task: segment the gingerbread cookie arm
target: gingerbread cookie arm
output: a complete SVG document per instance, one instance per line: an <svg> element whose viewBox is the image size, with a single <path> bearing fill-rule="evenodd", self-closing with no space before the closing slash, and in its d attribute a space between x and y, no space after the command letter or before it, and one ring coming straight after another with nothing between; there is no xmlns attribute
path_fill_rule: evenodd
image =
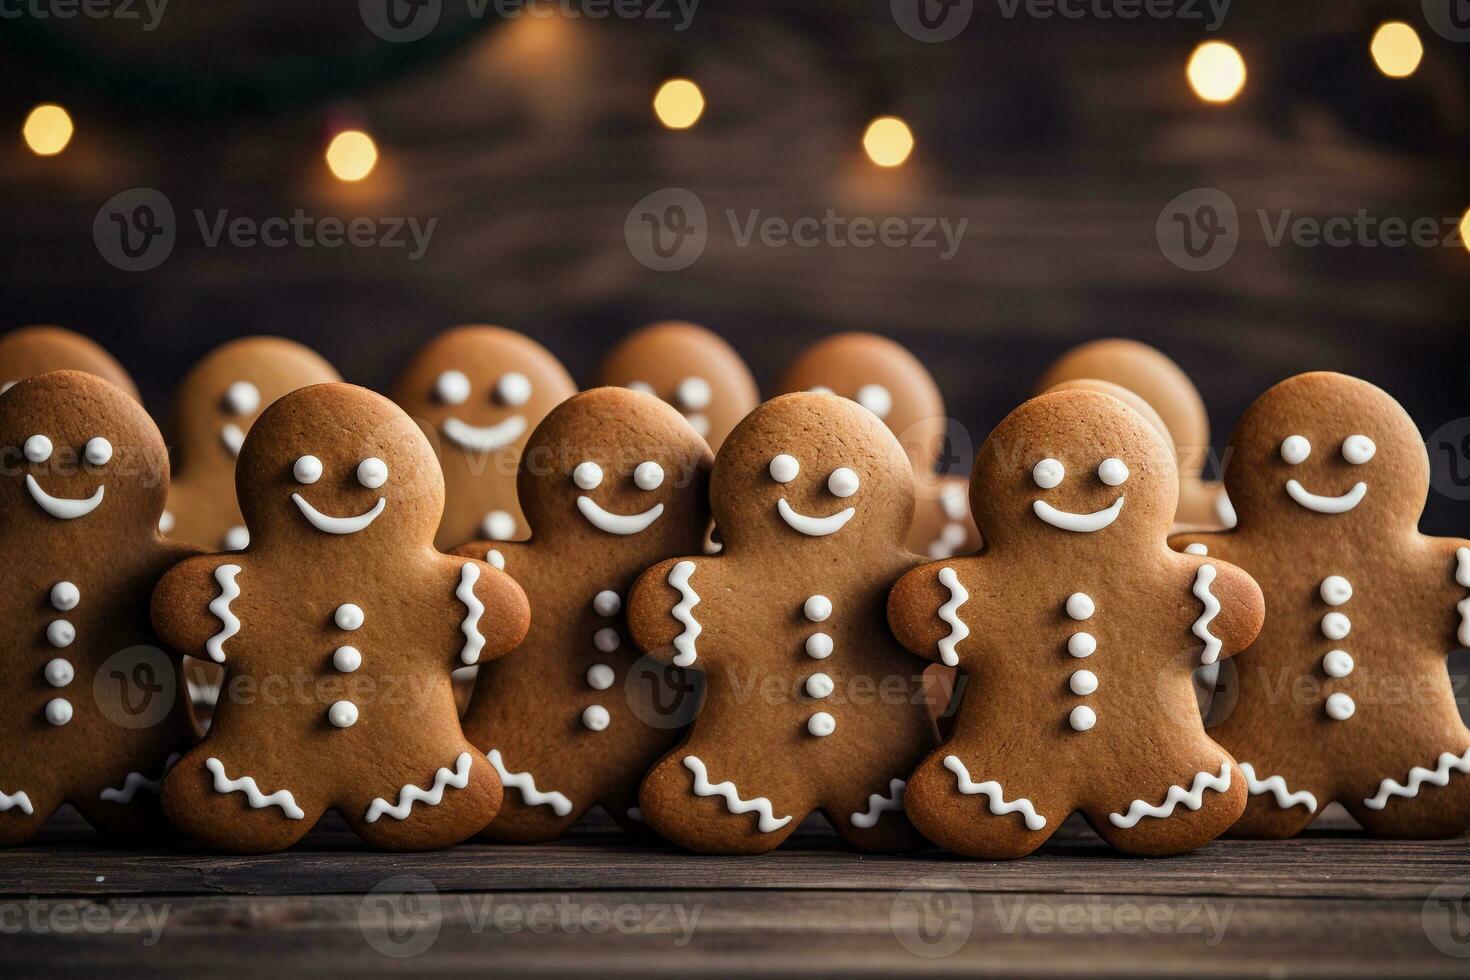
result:
<svg viewBox="0 0 1470 980"><path fill-rule="evenodd" d="M1263 591L1252 577L1236 566L1212 557L1206 558L1187 553L1179 557L1178 563L1194 601L1186 604L1193 618L1189 623L1190 633L1204 645L1196 665L1212 664L1241 652L1253 642L1264 624L1265 608Z"/></svg>
<svg viewBox="0 0 1470 980"><path fill-rule="evenodd" d="M975 649L977 637L985 632L975 625L981 606L974 600L984 592L975 583L983 578L979 560L973 557L924 564L902 576L890 591L887 608L888 620L894 635L903 646L921 657L953 667Z"/></svg>
<svg viewBox="0 0 1470 980"><path fill-rule="evenodd" d="M151 621L161 641L177 652L215 663L226 663L229 656L228 642L240 631L241 623L231 606L248 582L247 559L239 554L194 556L175 566L165 574L154 589L150 611Z"/></svg>
<svg viewBox="0 0 1470 980"><path fill-rule="evenodd" d="M668 559L648 569L638 578L629 594L627 621L630 634L640 649L659 662L681 667L708 668L709 646L700 642L709 618L708 600L718 592L721 566L719 559L708 556Z"/></svg>
<svg viewBox="0 0 1470 980"><path fill-rule="evenodd" d="M499 658L513 650L524 640L530 624L530 606L524 592L509 575L482 561L455 558L445 562L452 568L456 584L454 595L463 606L464 616L460 628L464 641L454 660L454 667L467 666Z"/></svg>
<svg viewBox="0 0 1470 980"><path fill-rule="evenodd" d="M1450 645L1460 648L1470 648L1470 540L1451 538L1426 538L1426 542L1435 558L1431 567L1436 587L1427 591L1434 608L1429 609L1430 622L1440 622L1441 608L1450 614L1451 629Z"/></svg>

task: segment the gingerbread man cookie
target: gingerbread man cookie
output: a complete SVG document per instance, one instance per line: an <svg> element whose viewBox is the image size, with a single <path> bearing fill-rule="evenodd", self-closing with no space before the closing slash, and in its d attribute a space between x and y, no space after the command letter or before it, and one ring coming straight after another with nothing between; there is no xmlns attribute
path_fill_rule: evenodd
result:
<svg viewBox="0 0 1470 980"><path fill-rule="evenodd" d="M469 324L442 333L419 351L395 383L393 397L419 424L435 447L444 473L447 501L435 544L444 550L481 537L500 541L524 540L529 533L516 496L516 477L520 457L529 434L551 409L576 392L576 385L559 361L546 349L528 337L501 327Z"/></svg>
<svg viewBox="0 0 1470 980"><path fill-rule="evenodd" d="M493 659L515 647L527 629L529 613L524 594L507 576L482 562L440 555L431 543L443 507L443 483L431 448L411 419L385 398L363 388L337 383L305 387L280 398L262 414L243 443L237 467L237 491L252 540L243 552L193 558L170 571L153 593L152 620L165 641L184 652L225 665L226 681L207 737L172 769L163 787L164 808L178 827L210 847L239 852L279 851L300 839L329 807L337 810L357 834L376 846L407 850L446 846L478 832L493 818L503 794L492 765L463 737L451 689L450 667Z"/></svg>
<svg viewBox="0 0 1470 980"><path fill-rule="evenodd" d="M637 804L638 784L649 767L677 741L698 700L686 672L677 667L655 669L627 639L623 603L640 572L666 557L700 549L708 523L709 449L674 409L649 395L610 386L575 395L553 410L532 434L522 461L519 496L533 535L527 543L476 542L455 552L500 566L526 590L533 613L532 629L516 655L484 666L463 725L471 741L488 753L510 793L486 836L507 841L544 841L559 835L598 804L625 826L641 827Z"/></svg>
<svg viewBox="0 0 1470 980"><path fill-rule="evenodd" d="M1229 754L1206 735L1190 686L1193 667L1237 654L1257 635L1265 611L1260 590L1246 573L1220 560L1172 552L1165 542L1178 501L1172 448L1145 419L1116 398L1093 391L1071 390L1039 395L1012 412L985 441L973 472L970 500L987 546L983 553L927 565L902 577L890 596L889 619L897 636L913 651L959 668L972 678L949 741L923 761L909 781L906 809L920 831L951 850L978 857L1011 858L1028 854L1050 837L1070 813L1078 810L1107 842L1124 851L1142 854L1174 853L1201 846L1228 828L1245 807L1246 783Z"/></svg>
<svg viewBox="0 0 1470 980"><path fill-rule="evenodd" d="M142 407L118 386L81 371L56 371L17 382L0 400L0 444L9 461L0 485L0 537L5 555L3 685L4 753L0 755L0 845L27 841L63 802L70 802L94 826L110 834L153 835L167 831L156 793L165 771L193 741L193 730L174 657L162 651L148 620L149 595L155 581L173 564L194 553L194 548L162 538L157 527L169 484L167 454L161 435Z"/></svg>
<svg viewBox="0 0 1470 980"><path fill-rule="evenodd" d="M722 338L704 327L681 321L665 321L644 326L622 340L605 358L599 370L599 384L627 387L655 395L677 408L716 452L736 424L760 402L756 381L741 356Z"/></svg>
<svg viewBox="0 0 1470 980"><path fill-rule="evenodd" d="M814 810L821 810L844 840L864 849L900 849L923 843L902 812L905 781L915 765L938 741L920 677L923 664L903 651L887 631L883 610L889 583L921 560L902 546L913 509L912 473L901 447L875 415L849 400L828 394L796 393L765 402L736 427L715 458L709 500L726 545L719 555L692 554L653 565L637 582L629 599L628 627L640 647L660 662L704 671L708 695L684 742L653 766L639 793L641 812L653 829L681 846L707 853L762 853L777 847Z"/></svg>
<svg viewBox="0 0 1470 980"><path fill-rule="evenodd" d="M1451 648L1470 644L1470 540L1423 536L1416 529L1429 486L1429 465L1423 440L1409 416L1390 396L1367 382L1335 373L1300 374L1271 388L1248 409L1232 437L1225 481L1240 516L1238 528L1226 533L1180 535L1174 546L1240 564L1262 584L1271 610L1265 628L1231 676L1223 676L1210 732L1240 760L1251 795L1245 815L1231 833L1255 837L1287 837L1300 832L1330 801L1337 800L1370 832L1390 838L1456 837L1470 827L1470 732L1462 722L1444 660Z"/></svg>
<svg viewBox="0 0 1470 980"><path fill-rule="evenodd" d="M102 347L83 335L57 326L37 325L16 329L0 338L0 394L19 380L53 370L78 370L100 377L119 387L135 400L139 400L137 388L127 371Z"/></svg>

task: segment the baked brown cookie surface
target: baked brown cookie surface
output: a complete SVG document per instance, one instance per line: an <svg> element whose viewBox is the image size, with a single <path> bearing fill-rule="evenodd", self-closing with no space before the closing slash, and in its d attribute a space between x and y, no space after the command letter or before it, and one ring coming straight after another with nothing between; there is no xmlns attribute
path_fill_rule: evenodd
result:
<svg viewBox="0 0 1470 980"><path fill-rule="evenodd" d="M0 337L0 393L19 380L53 370L76 370L95 375L119 387L135 400L140 400L137 388L129 373L102 347L83 335L61 327L45 325L34 325L16 329Z"/></svg>

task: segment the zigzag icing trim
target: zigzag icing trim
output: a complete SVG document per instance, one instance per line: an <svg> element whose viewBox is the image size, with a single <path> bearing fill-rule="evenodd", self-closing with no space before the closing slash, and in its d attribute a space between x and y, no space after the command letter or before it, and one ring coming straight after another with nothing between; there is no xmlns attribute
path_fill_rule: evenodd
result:
<svg viewBox="0 0 1470 980"><path fill-rule="evenodd" d="M1470 547L1459 547L1457 551L1457 569L1455 579L1457 584L1466 588L1470 588ZM1458 632L1458 642L1463 647L1470 647L1470 597L1457 603L1457 609L1461 617L1461 621Z"/></svg>
<svg viewBox="0 0 1470 980"><path fill-rule="evenodd" d="M474 592L474 586L480 575L478 567L472 562L467 562L462 566L460 583L455 592L456 598L465 605L467 612L460 628L466 638L460 657L465 666L477 663L484 645L484 640L479 631L479 621L485 610L483 605Z"/></svg>
<svg viewBox="0 0 1470 980"><path fill-rule="evenodd" d="M1209 631L1209 625L1221 610L1220 602L1209 589L1217 574L1215 567L1209 564L1202 564L1198 569L1193 588L1193 595L1204 604L1204 611L1196 620L1192 626L1192 633L1205 642L1205 649L1201 657L1201 664L1208 665L1216 662L1222 647L1221 641Z"/></svg>
<svg viewBox="0 0 1470 980"><path fill-rule="evenodd" d="M727 807L733 814L744 814L754 812L759 814L758 829L764 834L780 829L792 820L791 816L775 818L771 801L763 796L745 800L740 798L734 783L728 780L714 785L709 782L705 764L696 756L688 755L683 758L683 763L694 775L693 793L701 797L719 796L724 799Z"/></svg>
<svg viewBox="0 0 1470 980"><path fill-rule="evenodd" d="M0 791L0 814L14 808L19 808L24 815L33 815L34 809L31 801L25 791L18 791L13 795Z"/></svg>
<svg viewBox="0 0 1470 980"><path fill-rule="evenodd" d="M1001 783L993 780L977 783L973 781L967 768L957 756L950 754L943 761L944 767L955 774L959 792L968 795L983 795L988 799L990 812L994 815L1002 816L1014 813L1022 814L1026 827L1032 831L1038 831L1046 826L1047 819L1038 813L1029 799L1022 797L1009 802L1004 799Z"/></svg>
<svg viewBox="0 0 1470 980"><path fill-rule="evenodd" d="M869 829L875 826L884 812L902 810L906 781L894 777L889 784L889 790L887 796L876 793L869 795L867 811L853 813L850 817L850 823L861 829Z"/></svg>
<svg viewBox="0 0 1470 980"><path fill-rule="evenodd" d="M573 805L569 798L557 791L542 792L537 789L534 779L529 772L511 773L505 766L499 749L493 749L488 752L487 757L505 786L517 789L526 805L533 806L549 805L557 816L564 816L571 812Z"/></svg>
<svg viewBox="0 0 1470 980"><path fill-rule="evenodd" d="M1114 826L1124 829L1132 828L1144 817L1166 818L1172 815L1177 805L1181 803L1191 810L1198 810L1204 804L1203 795L1206 790L1228 791L1231 780L1231 768L1228 760L1222 760L1219 776L1203 770L1196 774L1191 788L1187 790L1180 785L1170 785L1162 806L1154 806L1139 798L1132 802L1126 815L1114 812L1109 815L1109 820Z"/></svg>
<svg viewBox="0 0 1470 980"><path fill-rule="evenodd" d="M221 594L208 604L208 610L222 622L222 629L206 641L206 650L212 659L219 663L225 662L224 643L239 632L242 624L231 610L230 603L242 593L235 579L242 567L235 564L223 564L215 569L214 576L221 589Z"/></svg>
<svg viewBox="0 0 1470 980"><path fill-rule="evenodd" d="M1413 798L1417 796L1421 786L1425 784L1442 787L1447 785L1452 771L1470 774L1470 747L1461 756L1447 751L1439 756L1436 769L1432 770L1421 767L1410 768L1407 784L1401 784L1390 778L1383 779L1375 797L1364 800L1364 805L1370 809L1383 810L1391 797Z"/></svg>
<svg viewBox="0 0 1470 980"><path fill-rule="evenodd" d="M1316 813L1318 803L1314 795L1308 791L1290 791L1284 777L1278 774L1262 779L1258 778L1251 763L1242 762L1238 765L1247 780L1248 791L1252 795L1260 795L1269 793L1273 796L1278 807L1285 809L1298 805L1305 805L1310 813Z"/></svg>
<svg viewBox="0 0 1470 980"><path fill-rule="evenodd" d="M366 823L375 823L384 813L400 821L408 817L415 802L437 807L441 802L446 788L464 789L468 784L472 761L472 755L466 750L457 757L454 770L443 767L437 768L431 788L426 790L414 784L406 784L400 788L396 805L389 804L387 800L378 797L372 800L364 817Z"/></svg>
<svg viewBox="0 0 1470 980"><path fill-rule="evenodd" d="M951 627L950 634L939 640L937 644L943 663L949 666L958 666L958 659L956 649L957 644L967 638L970 633L968 626L957 615L958 611L969 598L969 594L959 581L956 573L952 567L945 567L938 572L938 581L950 592L950 598L938 611L939 618Z"/></svg>
<svg viewBox="0 0 1470 980"><path fill-rule="evenodd" d="M172 753L167 758L158 779L151 779L138 772L134 771L127 774L121 787L103 789L99 796L100 800L124 804L130 803L139 789L145 789L157 795L165 775L181 757L179 753Z"/></svg>
<svg viewBox="0 0 1470 980"><path fill-rule="evenodd" d="M287 790L279 790L269 795L262 794L254 778L249 776L233 779L229 778L221 761L213 757L205 759L205 767L214 777L213 787L217 792L226 794L236 792L244 793L250 806L256 810L272 806L279 807L289 819L300 820L305 818L305 813L296 805L293 794Z"/></svg>
<svg viewBox="0 0 1470 980"><path fill-rule="evenodd" d="M702 600L690 584L690 579L696 567L694 562L686 560L676 563L670 571L666 581L680 593L681 599L672 611L673 617L684 625L684 631L672 642L678 652L673 659L674 664L681 667L688 667L694 663L697 655L695 643L702 630L702 625L693 617L692 609Z"/></svg>

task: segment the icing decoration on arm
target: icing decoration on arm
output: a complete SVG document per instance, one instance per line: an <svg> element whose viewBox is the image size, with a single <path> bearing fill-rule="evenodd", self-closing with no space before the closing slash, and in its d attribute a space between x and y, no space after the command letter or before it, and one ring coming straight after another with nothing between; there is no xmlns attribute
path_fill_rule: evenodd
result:
<svg viewBox="0 0 1470 980"><path fill-rule="evenodd" d="M1328 515L1345 513L1356 507L1365 496L1368 488L1365 482L1358 482L1347 492L1338 496L1324 496L1309 492L1296 479L1288 479L1285 486L1290 497L1301 506L1312 511Z"/></svg>
<svg viewBox="0 0 1470 980"><path fill-rule="evenodd" d="M1263 779L1258 778L1251 763L1242 761L1238 766L1246 778L1249 794L1254 795L1271 794L1279 808L1286 809L1299 805L1305 805L1309 813L1315 813L1318 805L1315 795L1308 791L1291 791L1282 775L1272 775Z"/></svg>
<svg viewBox="0 0 1470 980"><path fill-rule="evenodd" d="M709 783L706 765L697 756L687 755L682 759L683 763L694 775L693 793L701 797L719 796L723 798L729 811L738 815L754 812L759 814L758 829L763 833L770 833L783 827L792 820L791 816L775 818L771 801L764 797L756 797L749 800L741 799L733 782L729 781L713 784Z"/></svg>
<svg viewBox="0 0 1470 980"><path fill-rule="evenodd" d="M105 486L99 485L90 498L74 499L55 497L45 492L32 475L28 473L25 479L25 485L32 499L49 515L58 519L69 520L86 516L96 509L101 503L104 497Z"/></svg>
<svg viewBox="0 0 1470 980"><path fill-rule="evenodd" d="M172 753L167 757L160 775L155 779L150 779L139 772L133 771L127 774L121 788L104 788L99 795L99 800L124 804L130 803L139 789L145 789L154 794L158 794L163 778L181 756L177 753Z"/></svg>
<svg viewBox="0 0 1470 980"><path fill-rule="evenodd" d="M950 567L944 567L938 574L938 580L949 592L950 598L938 611L939 618L951 627L950 633L938 641L938 647L943 663L952 667L958 665L957 644L967 638L970 633L968 626L958 617L958 611L969 598L969 593L960 582L956 572Z"/></svg>
<svg viewBox="0 0 1470 980"><path fill-rule="evenodd" d="M1196 542L1188 545L1184 548L1184 552L1191 555L1204 556L1208 555L1208 549L1205 544Z"/></svg>
<svg viewBox="0 0 1470 980"><path fill-rule="evenodd" d="M1088 533L1099 531L1109 526L1119 516L1126 497L1121 495L1108 508L1087 514L1077 514L1058 509L1039 499L1033 502L1033 510L1040 519L1053 527L1071 532Z"/></svg>
<svg viewBox="0 0 1470 980"><path fill-rule="evenodd" d="M206 641L205 648L212 660L219 663L225 663L224 643L240 631L241 622L231 610L230 603L242 594L236 578L242 567L236 564L222 564L215 569L214 576L221 589L221 594L209 603L208 610L221 621L222 627L220 631Z"/></svg>
<svg viewBox="0 0 1470 980"><path fill-rule="evenodd" d="M855 516L856 511L855 507L849 507L826 517L817 518L802 514L793 509L782 496L777 503L778 514L788 526L802 534L814 537L827 536L838 531Z"/></svg>
<svg viewBox="0 0 1470 980"><path fill-rule="evenodd" d="M466 606L466 615L461 625L461 630L465 637L465 643L460 655L463 663L469 665L477 663L485 642L479 631L479 620L484 611L484 606L475 594L474 587L480 576L478 568L473 562L466 562L461 569L461 580L455 594L457 599Z"/></svg>
<svg viewBox="0 0 1470 980"><path fill-rule="evenodd" d="M1445 751L1439 756L1436 770L1431 770L1421 767L1410 768L1407 784L1401 784L1390 778L1383 779L1374 797L1364 800L1364 807L1375 810L1383 810L1392 797L1415 798L1421 786L1426 783L1439 787L1447 786L1451 772L1470 773L1470 748L1460 755Z"/></svg>
<svg viewBox="0 0 1470 980"><path fill-rule="evenodd" d="M384 813L400 821L408 817L415 801L434 807L441 803L446 787L464 789L468 784L472 760L471 754L467 751L458 754L453 772L446 767L437 768L431 788L427 791L414 784L406 784L400 788L396 806L381 798L372 799L364 818L366 823L375 823Z"/></svg>
<svg viewBox="0 0 1470 980"><path fill-rule="evenodd" d="M1206 790L1225 792L1229 790L1231 779L1231 768L1228 760L1223 760L1218 776L1205 770L1196 774L1191 788L1187 790L1181 785L1171 785L1161 806L1152 805L1141 799L1134 799L1126 814L1114 812L1109 814L1110 823L1121 829L1131 829L1144 817L1166 818L1172 815L1177 805L1183 803L1189 810L1198 811L1203 805L1203 795Z"/></svg>
<svg viewBox="0 0 1470 980"><path fill-rule="evenodd" d="M305 819L305 813L296 805L293 794L287 790L279 790L269 795L262 794L254 778L247 776L231 780L227 775L223 763L217 758L211 757L205 760L205 767L214 777L213 786L216 791L223 794L238 792L244 793L250 806L256 810L273 806L280 808L287 818L294 820Z"/></svg>
<svg viewBox="0 0 1470 980"><path fill-rule="evenodd" d="M676 666L687 667L693 664L697 657L695 643L703 628L691 611L702 600L690 584L690 579L696 568L695 562L685 560L676 563L670 571L666 581L680 593L681 599L672 611L673 617L684 625L684 631L672 641L678 652L672 660Z"/></svg>
<svg viewBox="0 0 1470 980"><path fill-rule="evenodd" d="M867 811L855 812L850 817L850 822L859 829L869 829L875 827L884 811L902 811L906 780L892 778L889 784L889 790L887 796L875 793L869 795Z"/></svg>
<svg viewBox="0 0 1470 980"><path fill-rule="evenodd" d="M12 795L0 790L0 813L6 812L13 808L18 808L25 816L33 815L34 809L31 801L25 791L18 791Z"/></svg>
<svg viewBox="0 0 1470 980"><path fill-rule="evenodd" d="M324 514L315 508L298 493L292 493L291 498L313 527L322 532L337 535L346 535L356 533L365 529L381 514L386 506L386 498L380 497L372 508L359 515L348 517L337 517Z"/></svg>
<svg viewBox="0 0 1470 980"><path fill-rule="evenodd" d="M565 816L572 811L573 805L569 798L557 791L542 792L537 789L534 778L529 772L512 773L505 767L500 750L492 749L488 752L487 757L505 786L516 789L520 792L524 803L529 806L549 805L557 816Z"/></svg>
<svg viewBox="0 0 1470 980"><path fill-rule="evenodd" d="M1457 639L1461 646L1470 648L1470 597L1457 603L1457 609L1461 617ZM1458 564L1455 579L1458 585L1470 589L1470 547L1459 547L1456 552Z"/></svg>
<svg viewBox="0 0 1470 980"><path fill-rule="evenodd" d="M1210 622L1221 612L1221 604L1209 589L1218 572L1213 565L1206 563L1199 566L1192 591L1195 597L1200 600L1204 607L1202 614L1197 618L1191 628L1193 633L1205 643L1205 648L1201 657L1201 664L1206 665L1216 663L1222 648L1222 641L1209 631Z"/></svg>
<svg viewBox="0 0 1470 980"><path fill-rule="evenodd" d="M958 757L952 754L945 757L943 764L945 768L955 774L958 792L968 795L983 795L988 799L990 812L997 817L1020 812L1028 830L1038 831L1046 826L1046 818L1038 813L1029 799L1022 797L1009 802L1004 799L1001 783L991 780L975 784L968 770Z"/></svg>

